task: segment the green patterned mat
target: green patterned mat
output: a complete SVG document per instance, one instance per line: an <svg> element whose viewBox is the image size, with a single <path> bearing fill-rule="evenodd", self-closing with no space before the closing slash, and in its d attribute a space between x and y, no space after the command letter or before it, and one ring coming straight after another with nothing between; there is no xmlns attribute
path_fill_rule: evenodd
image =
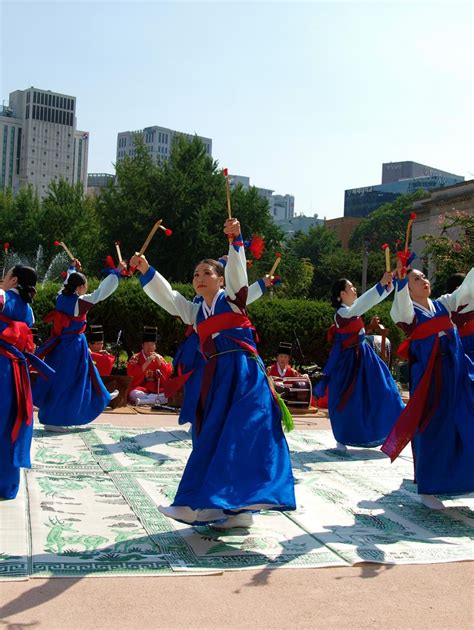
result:
<svg viewBox="0 0 474 630"><path fill-rule="evenodd" d="M240 529L221 531L202 526L193 528L168 519L158 511L158 505L172 502L190 447L189 435L184 430L129 428L97 425L63 434L46 433L41 429L36 430L32 449L33 469L25 472L17 500L0 502L0 579L27 579L31 577L126 576L201 574L259 567L309 568L352 565L361 562L404 564L460 561L473 559L474 498L465 498L446 502L449 507L442 511L431 511L421 505L411 482L412 468L411 458L406 454L391 465L386 457L374 449L350 449L347 454L334 450L330 431L295 431L288 436L295 475L298 509L291 513L264 512L255 518L255 524L248 533Z"/></svg>

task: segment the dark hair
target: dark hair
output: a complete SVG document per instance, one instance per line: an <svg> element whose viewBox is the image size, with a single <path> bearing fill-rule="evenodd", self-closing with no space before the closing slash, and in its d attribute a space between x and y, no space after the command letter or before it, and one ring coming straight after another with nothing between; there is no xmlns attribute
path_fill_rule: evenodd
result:
<svg viewBox="0 0 474 630"><path fill-rule="evenodd" d="M345 278L341 278L334 282L331 289L331 303L334 308L340 308L341 304L340 292L346 290L346 286L349 281Z"/></svg>
<svg viewBox="0 0 474 630"><path fill-rule="evenodd" d="M36 290L35 286L37 281L37 273L33 268L19 264L16 264L11 270L12 277L17 277L17 284L16 288L18 291L21 298L27 303L31 303L36 294Z"/></svg>
<svg viewBox="0 0 474 630"><path fill-rule="evenodd" d="M462 283L466 276L462 273L454 273L447 279L446 286L446 291L450 294L454 292Z"/></svg>
<svg viewBox="0 0 474 630"><path fill-rule="evenodd" d="M83 273L77 272L72 272L69 276L66 282L62 291L62 294L68 296L73 295L78 287L86 284L87 280Z"/></svg>
<svg viewBox="0 0 474 630"><path fill-rule="evenodd" d="M220 277L224 277L224 266L219 262L214 259L204 259L197 263L195 269L198 265L202 264L206 264L213 268L218 276Z"/></svg>

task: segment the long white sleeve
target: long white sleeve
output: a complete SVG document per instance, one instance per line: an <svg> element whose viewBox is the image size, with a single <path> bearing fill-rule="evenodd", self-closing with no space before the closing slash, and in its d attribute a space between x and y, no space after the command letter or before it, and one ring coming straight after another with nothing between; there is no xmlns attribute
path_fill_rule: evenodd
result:
<svg viewBox="0 0 474 630"><path fill-rule="evenodd" d="M79 297L79 301L82 300L91 304L95 304L106 299L117 289L119 282L117 275L111 274L104 278L101 282L95 291L90 294L86 294Z"/></svg>
<svg viewBox="0 0 474 630"><path fill-rule="evenodd" d="M385 299L390 294L393 289L393 285L389 291L379 283L357 298L350 307L343 306L337 310L337 315L344 318L348 318L360 316Z"/></svg>
<svg viewBox="0 0 474 630"><path fill-rule="evenodd" d="M412 300L409 294L408 283L408 278L403 278L405 279L396 281L394 300L390 313L393 320L397 325L401 323L409 325L413 323L415 316L415 312Z"/></svg>
<svg viewBox="0 0 474 630"><path fill-rule="evenodd" d="M258 280L249 286L247 300L247 304L251 304L258 299L263 295L264 291L261 283L265 286L263 280Z"/></svg>
<svg viewBox="0 0 474 630"><path fill-rule="evenodd" d="M238 235L229 246L228 260L225 269L225 277L226 293L232 301L235 299L238 292L244 287L248 287L247 267L246 260L245 251L243 243L242 236Z"/></svg>
<svg viewBox="0 0 474 630"><path fill-rule="evenodd" d="M188 300L178 292L174 290L166 279L160 274L154 268L150 267L147 273L142 276L140 280L144 291L150 298L171 315L180 317L185 324L194 324L196 319L197 312L199 311L200 305L192 302Z"/></svg>

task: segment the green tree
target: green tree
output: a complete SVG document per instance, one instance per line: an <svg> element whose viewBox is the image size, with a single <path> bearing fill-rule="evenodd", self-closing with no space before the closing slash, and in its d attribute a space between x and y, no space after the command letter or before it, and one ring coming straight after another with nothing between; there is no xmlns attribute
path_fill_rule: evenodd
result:
<svg viewBox="0 0 474 630"><path fill-rule="evenodd" d="M474 265L474 216L470 212L457 211L444 215L441 219L441 236L434 236L430 234L426 234L421 237L427 244L423 251L423 255L430 258L436 268L436 274L434 286L434 294L441 294L445 292L446 280L452 273L459 272L467 273Z"/></svg>
<svg viewBox="0 0 474 630"><path fill-rule="evenodd" d="M134 157L126 158L117 165L117 183L104 191L99 200L98 209L102 224L104 242L111 244L117 239L121 241L123 255L128 256L139 248L157 219L162 219L165 226L173 230L173 235L166 239L161 230L152 241L146 253L148 259L168 278L175 281L189 281L196 262L205 257L218 257L228 250L228 242L222 231L223 224L227 216L225 181L215 161L208 155L202 142L196 137L190 141L179 137L172 148L169 160L162 164L153 162L141 139L137 138ZM241 221L244 238L250 238L252 234L258 233L267 238L270 248L282 238L282 233L274 226L269 214L267 202L259 197L255 189L244 190L239 186L231 195L232 214Z"/></svg>
<svg viewBox="0 0 474 630"><path fill-rule="evenodd" d="M395 240L400 239L404 245L407 224L409 216L412 211L412 206L415 201L428 197L430 195L426 191L420 190L416 192L398 197L394 202L385 204L379 208L370 213L367 218L362 219L361 223L355 228L349 243L349 247L354 250L361 251L367 242L371 249L377 249L387 242L394 249Z"/></svg>

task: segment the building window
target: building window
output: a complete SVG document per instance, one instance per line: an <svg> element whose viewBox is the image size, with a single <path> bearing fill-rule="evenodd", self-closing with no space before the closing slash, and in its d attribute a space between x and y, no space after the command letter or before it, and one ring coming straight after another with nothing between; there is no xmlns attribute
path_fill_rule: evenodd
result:
<svg viewBox="0 0 474 630"><path fill-rule="evenodd" d="M31 160L31 164L34 164L35 163L34 160Z"/></svg>
<svg viewBox="0 0 474 630"><path fill-rule="evenodd" d="M43 166L46 166L46 164L47 163L43 162Z"/></svg>
<svg viewBox="0 0 474 630"><path fill-rule="evenodd" d="M33 176L34 174L34 172L31 172L30 175Z"/></svg>
<svg viewBox="0 0 474 630"><path fill-rule="evenodd" d="M35 149L33 147L32 152L33 153L35 153Z"/></svg>
<svg viewBox="0 0 474 630"><path fill-rule="evenodd" d="M55 167L58 168L58 164L55 164Z"/></svg>

